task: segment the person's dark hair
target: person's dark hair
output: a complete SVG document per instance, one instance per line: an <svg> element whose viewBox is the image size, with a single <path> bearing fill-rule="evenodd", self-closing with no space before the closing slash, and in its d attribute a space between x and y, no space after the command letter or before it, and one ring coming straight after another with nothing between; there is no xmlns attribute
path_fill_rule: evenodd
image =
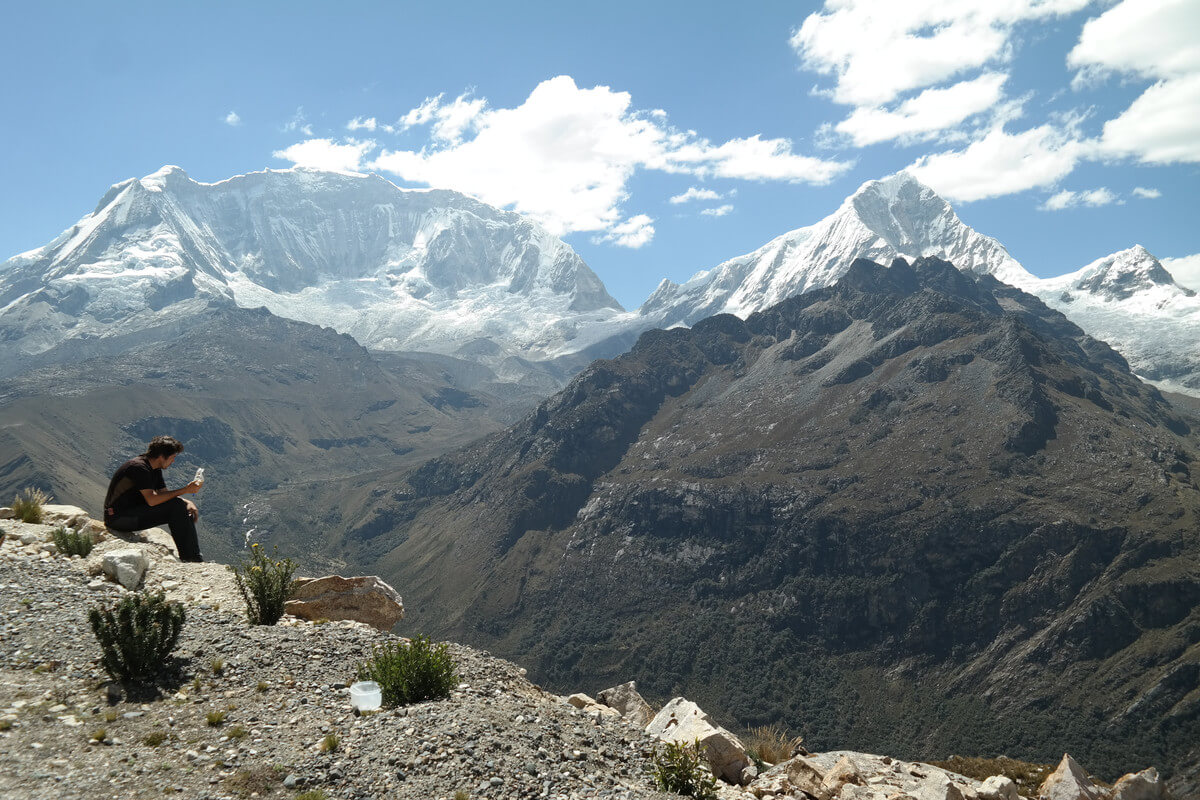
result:
<svg viewBox="0 0 1200 800"><path fill-rule="evenodd" d="M148 445L146 451L143 455L149 459L153 459L161 457L166 457L183 452L184 446L180 441L171 436L155 436Z"/></svg>

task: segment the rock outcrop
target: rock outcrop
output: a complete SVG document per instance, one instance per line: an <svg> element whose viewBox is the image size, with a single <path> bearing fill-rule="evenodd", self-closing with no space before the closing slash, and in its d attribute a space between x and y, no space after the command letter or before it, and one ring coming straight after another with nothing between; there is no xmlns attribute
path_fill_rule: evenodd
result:
<svg viewBox="0 0 1200 800"><path fill-rule="evenodd" d="M357 576L348 578L336 575L315 578L297 578L290 598L285 604L285 612L304 619L353 620L365 623L381 631L389 631L404 615L402 599L395 589L376 576Z"/></svg>
<svg viewBox="0 0 1200 800"><path fill-rule="evenodd" d="M616 710L625 718L633 724L644 727L649 724L654 717L655 713L653 709L638 692L634 680L602 691L598 695L598 701Z"/></svg>
<svg viewBox="0 0 1200 800"><path fill-rule="evenodd" d="M714 774L729 783L741 784L744 770L753 765L744 746L737 736L720 726L696 704L680 696L669 701L646 727L646 733L664 741L688 744L698 742Z"/></svg>
<svg viewBox="0 0 1200 800"><path fill-rule="evenodd" d="M1107 793L1093 783L1081 767L1069 754L1065 754L1054 772L1046 778L1039 790L1039 800L1105 800Z"/></svg>

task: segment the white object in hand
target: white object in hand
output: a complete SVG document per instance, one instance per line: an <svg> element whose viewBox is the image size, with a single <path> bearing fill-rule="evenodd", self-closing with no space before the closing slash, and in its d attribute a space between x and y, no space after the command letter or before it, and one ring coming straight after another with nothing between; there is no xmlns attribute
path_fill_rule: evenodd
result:
<svg viewBox="0 0 1200 800"><path fill-rule="evenodd" d="M204 469L205 468L201 467L197 469L193 482L195 483L204 484Z"/></svg>

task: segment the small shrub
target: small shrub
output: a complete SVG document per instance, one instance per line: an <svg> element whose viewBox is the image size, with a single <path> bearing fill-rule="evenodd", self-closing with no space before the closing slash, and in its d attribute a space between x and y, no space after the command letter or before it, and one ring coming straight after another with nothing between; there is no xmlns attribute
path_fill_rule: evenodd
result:
<svg viewBox="0 0 1200 800"><path fill-rule="evenodd" d="M339 747L340 743L339 737L335 734L328 734L322 741L319 747L321 753L328 753L336 751Z"/></svg>
<svg viewBox="0 0 1200 800"><path fill-rule="evenodd" d="M79 531L69 530L62 526L57 526L52 533L52 538L58 553L67 556L78 556L85 557L89 555L95 544L92 534Z"/></svg>
<svg viewBox="0 0 1200 800"><path fill-rule="evenodd" d="M800 736L792 737L782 725L777 723L769 726L760 726L750 729L745 739L747 753L760 767L764 764L774 765L790 759L803 740Z"/></svg>
<svg viewBox="0 0 1200 800"><path fill-rule="evenodd" d="M167 733L160 731L155 731L146 735L142 740L145 745L152 747L160 746L167 738Z"/></svg>
<svg viewBox="0 0 1200 800"><path fill-rule="evenodd" d="M223 674L225 666L223 659L215 658L210 661L210 669L213 674L219 676Z"/></svg>
<svg viewBox="0 0 1200 800"><path fill-rule="evenodd" d="M10 730L13 726L13 721L9 719L0 719L0 731L6 731Z"/></svg>
<svg viewBox="0 0 1200 800"><path fill-rule="evenodd" d="M396 642L372 647L372 658L357 667L357 680L377 682L381 686L382 703L388 706L405 705L421 701L448 697L459 679L445 643L435 645L425 636L417 635L407 644Z"/></svg>
<svg viewBox="0 0 1200 800"><path fill-rule="evenodd" d="M259 543L253 543L251 548L249 561L237 566L231 566L239 591L245 602L249 621L256 625L274 625L283 615L284 604L291 592L293 582L292 577L297 567L296 563L288 558L276 560L267 556Z"/></svg>
<svg viewBox="0 0 1200 800"><path fill-rule="evenodd" d="M454 796L454 800L469 800L469 794L464 790L457 790Z"/></svg>
<svg viewBox="0 0 1200 800"><path fill-rule="evenodd" d="M90 739L97 742L103 742L107 737L107 731L103 727L92 732Z"/></svg>
<svg viewBox="0 0 1200 800"><path fill-rule="evenodd" d="M180 604L166 602L164 593L144 592L125 596L114 607L92 608L89 612L89 623L102 648L102 666L113 678L123 681L142 681L151 679L159 673L176 645L185 619L184 607Z"/></svg>
<svg viewBox="0 0 1200 800"><path fill-rule="evenodd" d="M654 751L652 758L652 776L657 786L662 790L702 800L717 800L716 780L709 770L701 753L699 740L691 744L670 742Z"/></svg>
<svg viewBox="0 0 1200 800"><path fill-rule="evenodd" d="M116 721L120 716L118 712L114 710L110 709L104 713L104 720L108 723L112 723Z"/></svg>
<svg viewBox="0 0 1200 800"><path fill-rule="evenodd" d="M256 691L260 693L264 693L268 691L270 687L268 683L264 681L259 681L256 686Z"/></svg>
<svg viewBox="0 0 1200 800"><path fill-rule="evenodd" d="M41 489L33 488L27 488L14 499L12 506L15 516L19 520L26 523L41 523L43 519L43 506L51 501L52 497Z"/></svg>
<svg viewBox="0 0 1200 800"><path fill-rule="evenodd" d="M225 785L228 789L242 797L249 797L254 794L265 796L272 792L283 780L285 776L285 771L277 766L272 765L240 770L225 780Z"/></svg>
<svg viewBox="0 0 1200 800"><path fill-rule="evenodd" d="M228 731L227 735L230 739L237 740L243 739L249 735L249 733L245 727L241 725L237 725Z"/></svg>
<svg viewBox="0 0 1200 800"><path fill-rule="evenodd" d="M228 713L224 711L214 711L206 714L206 724L211 727L216 727L223 724Z"/></svg>

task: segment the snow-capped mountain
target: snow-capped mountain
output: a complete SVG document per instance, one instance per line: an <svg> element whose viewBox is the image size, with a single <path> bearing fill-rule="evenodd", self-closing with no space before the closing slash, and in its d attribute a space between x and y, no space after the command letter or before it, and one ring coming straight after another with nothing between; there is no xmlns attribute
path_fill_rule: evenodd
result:
<svg viewBox="0 0 1200 800"><path fill-rule="evenodd" d="M689 324L716 313L731 313L742 317L796 294L834 284L857 257L887 264L897 257L938 256L971 273L992 275L1004 282L1021 287L1037 282L996 240L978 233L961 222L948 203L929 188L904 172L866 183L844 201L836 212L815 224L783 234L757 250L695 275L683 285L664 280L638 312L662 325Z"/></svg>
<svg viewBox="0 0 1200 800"><path fill-rule="evenodd" d="M731 313L744 318L789 296L833 284L859 256L885 265L897 257L936 256L974 274L987 274L1037 296L1069 318L1091 336L1106 341L1127 358L1134 371L1168 389L1200 395L1200 301L1191 290L1179 286L1157 260L1141 246L1107 256L1072 274L1041 280L1027 271L996 239L980 234L962 222L944 199L906 172L864 184L833 213L815 224L783 234L757 250L698 273L682 285L665 279L637 312L649 322L659 326L688 325L716 313Z"/></svg>
<svg viewBox="0 0 1200 800"><path fill-rule="evenodd" d="M1124 355L1138 374L1167 388L1194 394L1200 393L1200 299L1195 292L1178 284L1157 259L1140 244L1097 260L1075 272L1040 281L1035 292L1048 305L1060 311L1094 337L1104 340Z"/></svg>
<svg viewBox="0 0 1200 800"><path fill-rule="evenodd" d="M114 185L91 213L48 245L0 264L0 335L11 355L35 355L70 339L110 338L168 324L217 304L263 307L280 316L332 327L371 348L458 354L463 351L494 360L513 355L537 361L584 348L577 331L624 313L596 275L570 247L529 220L450 191L403 190L379 177L293 169L253 173L210 184L195 182L177 167L166 167L152 175Z"/></svg>

